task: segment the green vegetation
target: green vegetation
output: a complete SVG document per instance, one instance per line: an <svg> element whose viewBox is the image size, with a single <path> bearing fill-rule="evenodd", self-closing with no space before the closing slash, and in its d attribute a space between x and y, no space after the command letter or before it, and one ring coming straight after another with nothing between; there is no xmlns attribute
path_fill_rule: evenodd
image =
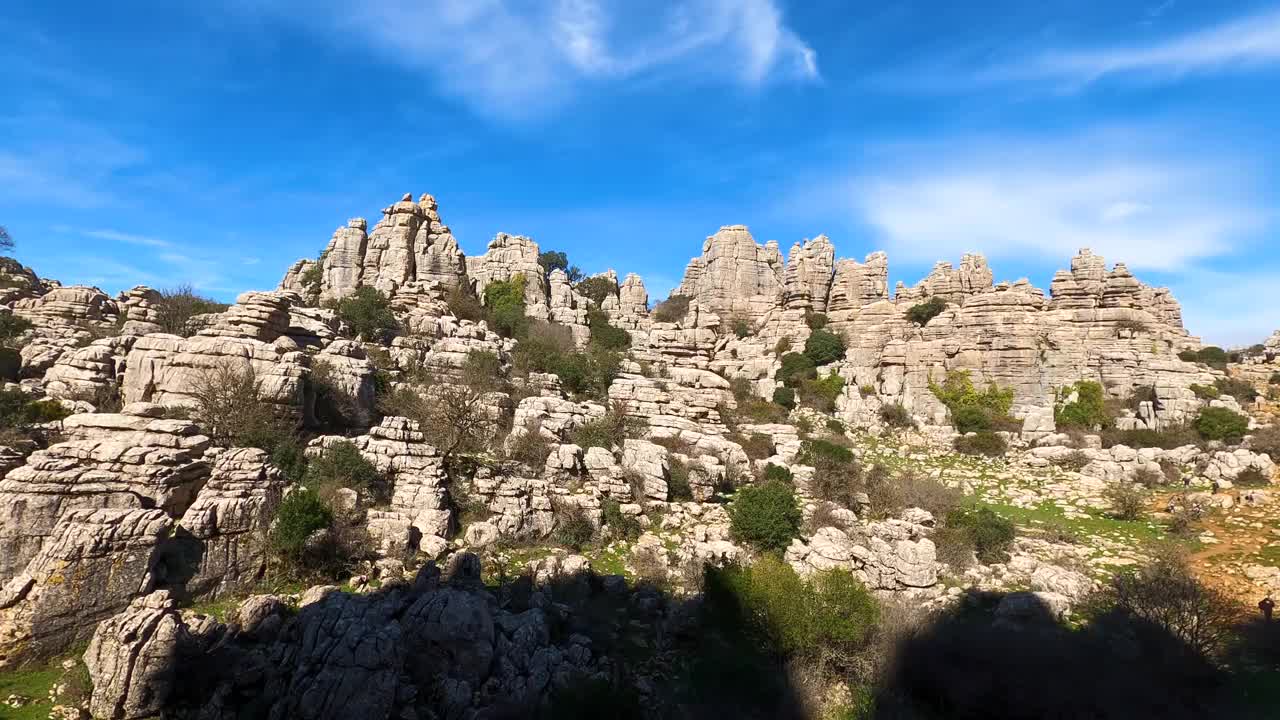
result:
<svg viewBox="0 0 1280 720"><path fill-rule="evenodd" d="M828 319L827 315L810 311L806 311L805 316L805 320L806 324L811 330L816 331L825 328L828 323Z"/></svg>
<svg viewBox="0 0 1280 720"><path fill-rule="evenodd" d="M161 298L155 309L157 314L156 321L162 332L183 336L190 336L195 330L190 323L191 319L198 315L223 312L229 306L196 294L191 286L188 284L161 291Z"/></svg>
<svg viewBox="0 0 1280 720"><path fill-rule="evenodd" d="M1015 429L1016 423L1008 414L1012 406L1013 394L1012 389L1001 389L993 382L983 391L978 391L973 384L970 372L966 370L956 370L948 373L943 383L939 385L930 380L929 389L951 412L953 424L960 433L987 433L994 429ZM983 440L988 445L990 440Z"/></svg>
<svg viewBox="0 0 1280 720"><path fill-rule="evenodd" d="M796 402L796 391L792 388L783 386L775 389L771 400L776 404L788 410L794 409Z"/></svg>
<svg viewBox="0 0 1280 720"><path fill-rule="evenodd" d="M1146 516L1146 496L1139 485L1123 480L1118 480L1109 485L1104 495L1111 504L1113 517L1119 520L1128 521L1140 520Z"/></svg>
<svg viewBox="0 0 1280 720"><path fill-rule="evenodd" d="M305 485L323 498L340 488L355 490L364 497L373 499L375 503L388 502L391 488L385 475L361 455L359 450L351 441L342 440L331 444L317 457L309 461L305 477Z"/></svg>
<svg viewBox="0 0 1280 720"><path fill-rule="evenodd" d="M1238 378L1227 377L1215 379L1214 389L1218 391L1219 396L1223 395L1233 397L1240 403L1247 404L1254 402L1261 394L1251 382Z"/></svg>
<svg viewBox="0 0 1280 720"><path fill-rule="evenodd" d="M588 299L594 306L599 307L605 299L618 293L618 287L615 281L609 277L600 275L592 277L582 281L575 287L576 291Z"/></svg>
<svg viewBox="0 0 1280 720"><path fill-rule="evenodd" d="M729 508L731 531L735 538L765 551L782 552L799 533L802 517L793 490L787 483L771 481L745 487L737 491Z"/></svg>
<svg viewBox="0 0 1280 720"><path fill-rule="evenodd" d="M604 318L595 320L591 328L592 340L585 352L576 350L570 330L564 326L540 322L529 323L526 335L518 343L514 353L514 365L522 372L552 373L558 376L565 390L574 395L603 399L606 395L609 386L620 371L622 357L618 351L611 348L630 341L630 335L607 324L607 315L601 314Z"/></svg>
<svg viewBox="0 0 1280 720"><path fill-rule="evenodd" d="M478 322L485 319L486 315L484 306L466 284L452 286L446 298L446 303L451 313L460 320L468 320L474 322Z"/></svg>
<svg viewBox="0 0 1280 720"><path fill-rule="evenodd" d="M631 337L627 331L611 325L608 313L597 308L588 309L587 317L589 328L589 343L593 347L608 351L621 351L630 347Z"/></svg>
<svg viewBox="0 0 1280 720"><path fill-rule="evenodd" d="M333 521L333 514L317 493L306 489L297 489L286 497L279 507L269 538L269 544L274 554L288 566L304 566L308 564L309 554L314 548L308 547L308 540L322 530L328 529Z"/></svg>
<svg viewBox="0 0 1280 720"><path fill-rule="evenodd" d="M947 303L941 297L932 297L928 301L914 305L907 310L906 317L912 322L923 327L927 325L930 321L946 309Z"/></svg>
<svg viewBox="0 0 1280 720"><path fill-rule="evenodd" d="M835 408L835 402L843 390L845 383L844 379L833 371L827 377L819 379L810 379L801 381L799 395L802 403L821 412L832 412Z"/></svg>
<svg viewBox="0 0 1280 720"><path fill-rule="evenodd" d="M739 339L745 338L753 334L750 323L747 319L740 317L736 317L731 322L731 328L735 336Z"/></svg>
<svg viewBox="0 0 1280 720"><path fill-rule="evenodd" d="M1008 449L1007 442L999 435L990 431L980 431L956 438L954 445L957 452L968 455L977 455L989 457L1001 457L1005 455Z"/></svg>
<svg viewBox="0 0 1280 720"><path fill-rule="evenodd" d="M639 435L641 422L629 416L621 406L615 405L603 416L585 423L571 433L572 442L585 449L595 447L610 449L621 446L626 438Z"/></svg>
<svg viewBox="0 0 1280 720"><path fill-rule="evenodd" d="M1203 439L1210 440L1218 440L1233 444L1241 441L1248 430L1249 421L1247 417L1226 408L1214 407L1204 408L1193 422L1193 426Z"/></svg>
<svg viewBox="0 0 1280 720"><path fill-rule="evenodd" d="M526 281L523 275L518 274L505 281L493 281L484 286L484 304L490 324L494 330L504 337L513 338L522 337L528 324L525 301Z"/></svg>
<svg viewBox="0 0 1280 720"><path fill-rule="evenodd" d="M21 389L0 389L0 430L15 430L21 432L29 431L33 425L59 421L72 414L55 400L36 400Z"/></svg>
<svg viewBox="0 0 1280 720"><path fill-rule="evenodd" d="M1214 386L1208 386L1197 384L1193 384L1188 387L1198 399L1207 400L1218 399L1221 395L1220 389Z"/></svg>
<svg viewBox="0 0 1280 720"><path fill-rule="evenodd" d="M816 377L816 372L813 361L807 355L791 352L784 354L781 358L781 366L775 374L775 378L785 386L791 388L797 387L805 380Z"/></svg>
<svg viewBox="0 0 1280 720"><path fill-rule="evenodd" d="M640 536L643 530L639 521L634 517L622 514L620 503L610 498L605 498L602 502L602 524L611 530L615 538L632 540Z"/></svg>
<svg viewBox="0 0 1280 720"><path fill-rule="evenodd" d="M1112 447L1116 445L1123 445L1137 449L1146 448L1153 448L1172 449L1188 445L1195 445L1200 443L1201 438L1191 427L1170 427L1162 430L1140 429L1121 431L1109 429L1102 433L1104 447Z"/></svg>
<svg viewBox="0 0 1280 720"><path fill-rule="evenodd" d="M389 299L379 290L367 285L356 290L353 294L339 300L336 307L339 318L348 326L354 337L369 342L384 344L389 343L399 330L399 325L391 309Z"/></svg>
<svg viewBox="0 0 1280 720"><path fill-rule="evenodd" d="M812 331L805 344L804 355L816 366L824 365L844 359L846 351L846 344L842 337L824 329L817 329Z"/></svg>
<svg viewBox="0 0 1280 720"><path fill-rule="evenodd" d="M687 315L691 299L684 295L673 294L666 300L661 302L652 310L651 317L655 322L672 323L677 323L683 320Z"/></svg>
<svg viewBox="0 0 1280 720"><path fill-rule="evenodd" d="M11 312L1 312L0 317L0 345L7 347L15 347L15 342L18 337L31 330L34 326L30 321Z"/></svg>
<svg viewBox="0 0 1280 720"><path fill-rule="evenodd" d="M592 542L595 535L595 529L585 512L578 504L558 506L554 510L555 527L553 536L556 543L575 551L579 551Z"/></svg>
<svg viewBox="0 0 1280 720"><path fill-rule="evenodd" d="M1215 346L1206 346L1197 351L1187 350L1179 353L1177 357L1186 362L1192 362L1206 365L1218 369L1225 369L1230 357L1222 348Z"/></svg>
<svg viewBox="0 0 1280 720"><path fill-rule="evenodd" d="M1013 523L985 507L953 509L946 517L946 526L963 532L971 544L978 559L985 564L1008 561L1008 551L1014 541L1016 533Z"/></svg>
<svg viewBox="0 0 1280 720"><path fill-rule="evenodd" d="M793 484L793 475L791 471L785 467L780 466L770 463L766 466L763 477L764 482L777 481L789 484Z"/></svg>
<svg viewBox="0 0 1280 720"><path fill-rule="evenodd" d="M1079 381L1073 385L1062 389L1057 393L1058 401L1055 406L1055 422L1061 428L1073 428L1085 430L1095 429L1110 425L1114 421L1108 412L1103 385L1095 381Z"/></svg>
<svg viewBox="0 0 1280 720"><path fill-rule="evenodd" d="M898 429L909 429L915 427L915 422L910 412L900 403L889 403L882 406L880 412L881 419L888 427Z"/></svg>
<svg viewBox="0 0 1280 720"><path fill-rule="evenodd" d="M669 476L667 481L669 497L672 502L692 501L694 498L687 465L676 458L669 458Z"/></svg>
<svg viewBox="0 0 1280 720"><path fill-rule="evenodd" d="M538 263L543 269L545 276L549 276L554 269L564 270L570 283L578 283L582 278L582 271L576 266L570 266L566 253L559 251L544 251L539 254Z"/></svg>

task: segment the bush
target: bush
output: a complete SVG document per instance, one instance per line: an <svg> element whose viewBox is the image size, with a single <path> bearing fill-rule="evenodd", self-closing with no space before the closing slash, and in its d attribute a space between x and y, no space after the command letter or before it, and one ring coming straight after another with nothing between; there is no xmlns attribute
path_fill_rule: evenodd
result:
<svg viewBox="0 0 1280 720"><path fill-rule="evenodd" d="M1076 428L1086 430L1107 426L1113 422L1107 410L1104 389L1100 383L1093 381L1080 381L1059 391L1058 402L1055 406L1055 421L1058 426L1064 428ZM1074 395L1075 400L1066 401Z"/></svg>
<svg viewBox="0 0 1280 720"><path fill-rule="evenodd" d="M575 504L556 507L554 511L555 526L554 538L557 543L575 551L579 551L593 540L595 533L595 529L582 507Z"/></svg>
<svg viewBox="0 0 1280 720"><path fill-rule="evenodd" d="M567 255L560 251L544 251L539 254L538 261L544 272L544 277L548 277L554 269L559 269L565 271L569 283L575 283L582 279L582 272L578 267L569 265Z"/></svg>
<svg viewBox="0 0 1280 720"><path fill-rule="evenodd" d="M826 314L809 311L805 311L805 320L806 324L812 331L822 330L828 323L828 318Z"/></svg>
<svg viewBox="0 0 1280 720"><path fill-rule="evenodd" d="M634 517L622 514L620 503L615 500L606 497L602 502L602 524L610 528L615 538L633 540L641 535L643 529L639 521Z"/></svg>
<svg viewBox="0 0 1280 720"><path fill-rule="evenodd" d="M798 387L804 380L816 377L816 372L813 361L805 355L798 353L787 353L781 357L781 366L775 375L775 379L781 382L788 387Z"/></svg>
<svg viewBox="0 0 1280 720"><path fill-rule="evenodd" d="M485 318L485 310L483 305L466 284L459 284L451 288L446 298L446 303L452 315L461 320L468 320L474 322L479 322Z"/></svg>
<svg viewBox="0 0 1280 720"><path fill-rule="evenodd" d="M963 492L947 486L933 478L911 472L904 472L892 478L878 467L867 474L867 490L872 509L881 517L892 517L911 507L923 508L938 518L944 518L959 505L963 498Z"/></svg>
<svg viewBox="0 0 1280 720"><path fill-rule="evenodd" d="M827 570L803 580L785 561L771 557L763 557L750 566L708 571L708 598L714 611L721 616L738 613L747 621L749 631L766 642L769 648L780 655L850 670L857 651L866 644L879 617L879 604L855 576L847 570Z"/></svg>
<svg viewBox="0 0 1280 720"><path fill-rule="evenodd" d="M523 336L528 323L525 303L526 281L523 275L518 274L505 281L493 281L484 286L484 303L489 322L495 331L504 337L513 338Z"/></svg>
<svg viewBox="0 0 1280 720"><path fill-rule="evenodd" d="M846 431L846 426L841 420L834 418L830 418L826 420L825 427L828 432L837 435L844 435Z"/></svg>
<svg viewBox="0 0 1280 720"><path fill-rule="evenodd" d="M601 275L592 277L582 281L574 288L578 293L585 297L598 308L608 297L618 294L618 286L614 280L606 276Z"/></svg>
<svg viewBox="0 0 1280 720"><path fill-rule="evenodd" d="M1273 372L1268 381L1269 385L1280 385L1280 371L1276 371L1278 372Z"/></svg>
<svg viewBox="0 0 1280 720"><path fill-rule="evenodd" d="M963 434L978 432L989 432L992 428L992 421L989 411L975 406L962 406L955 409L952 413L952 422L957 431Z"/></svg>
<svg viewBox="0 0 1280 720"><path fill-rule="evenodd" d="M513 354L515 368L523 373L535 372L552 373L558 376L565 390L572 394L604 399L609 386L619 373L622 357L618 352L593 345L586 353L575 350L571 332L564 326L537 321L528 324L526 335L519 341Z"/></svg>
<svg viewBox="0 0 1280 720"><path fill-rule="evenodd" d="M1111 504L1112 514L1117 520L1132 521L1143 518L1146 513L1146 499L1145 494L1138 485L1121 480L1113 483L1108 487L1104 495Z"/></svg>
<svg viewBox="0 0 1280 720"><path fill-rule="evenodd" d="M609 315L605 311L595 308L588 310L587 317L589 328L589 343L598 348L609 351L621 351L630 347L632 339L630 334L625 330L611 325Z"/></svg>
<svg viewBox="0 0 1280 720"><path fill-rule="evenodd" d="M339 317L350 329L354 336L365 341L384 344L389 342L399 330L399 325L390 308L390 300L379 290L367 285L356 290L353 294L338 301L336 309Z"/></svg>
<svg viewBox="0 0 1280 720"><path fill-rule="evenodd" d="M15 342L22 335L31 330L34 326L29 320L10 312L0 312L0 345L10 348L16 347Z"/></svg>
<svg viewBox="0 0 1280 720"><path fill-rule="evenodd" d="M785 386L774 389L772 398L772 402L788 410L794 409L796 402L796 394L794 389Z"/></svg>
<svg viewBox="0 0 1280 720"><path fill-rule="evenodd" d="M195 417L206 434L219 444L226 447L256 447L272 453L280 442L292 439L294 428L291 422L277 416L275 406L268 401L261 382L250 364L240 367L228 362L203 372L193 384L191 391L195 404Z"/></svg>
<svg viewBox="0 0 1280 720"><path fill-rule="evenodd" d="M163 332L187 337L193 333L189 321L197 315L222 312L228 309L227 305L196 294L190 285L182 285L175 288L161 291L161 298L155 309L157 314L156 322Z"/></svg>
<svg viewBox="0 0 1280 720"><path fill-rule="evenodd" d="M936 550L936 557L938 561L945 564L958 571L963 571L973 564L975 557L975 550L972 538L968 530L964 528L940 527L935 530L932 537Z"/></svg>
<svg viewBox="0 0 1280 720"><path fill-rule="evenodd" d="M639 434L641 430L640 421L627 415L624 408L615 404L604 416L581 425L571 433L572 442L585 450L592 447L611 449L616 446L621 446L628 437Z"/></svg>
<svg viewBox="0 0 1280 720"><path fill-rule="evenodd" d="M551 452L551 442L542 435L538 421L531 421L521 432L510 437L504 444L507 458L525 465L537 471L542 471Z"/></svg>
<svg viewBox="0 0 1280 720"><path fill-rule="evenodd" d="M945 310L947 303L941 297L933 297L927 301L913 306L907 310L906 315L909 321L921 326L926 326L928 322Z"/></svg>
<svg viewBox="0 0 1280 720"><path fill-rule="evenodd" d="M1268 455L1273 461L1280 462L1280 425L1271 425L1259 429L1250 436L1249 443L1249 448L1255 452Z"/></svg>
<svg viewBox="0 0 1280 720"><path fill-rule="evenodd" d="M813 467L814 471L809 490L815 497L850 508L855 505L855 496L862 488L862 469L851 450L835 443L819 439L814 439L803 442L797 461Z"/></svg>
<svg viewBox="0 0 1280 720"><path fill-rule="evenodd" d="M321 454L309 461L304 482L307 487L323 498L340 488L352 489L378 503L390 502L391 487L387 477L370 462L364 458L357 447L349 441L342 440L334 443L325 448Z"/></svg>
<svg viewBox="0 0 1280 720"><path fill-rule="evenodd" d="M768 482L773 481L777 481L789 484L793 484L793 475L791 471L785 467L769 463L766 466L763 476L764 481Z"/></svg>
<svg viewBox="0 0 1280 720"><path fill-rule="evenodd" d="M71 415L61 404L51 400L35 400L22 389L0 389L0 430L15 430L24 431L37 424L59 421Z"/></svg>
<svg viewBox="0 0 1280 720"><path fill-rule="evenodd" d="M654 309L651 315L653 321L667 323L677 323L683 320L688 312L691 298L681 295L673 294L666 300L658 304Z"/></svg>
<svg viewBox="0 0 1280 720"><path fill-rule="evenodd" d="M954 448L960 453L970 455L977 455L995 458L1004 456L1008 449L1007 442L998 434L988 431L984 431L958 437L955 441Z"/></svg>
<svg viewBox="0 0 1280 720"><path fill-rule="evenodd" d="M846 346L842 337L823 329L818 329L811 333L805 344L804 355L816 366L824 365L844 359L846 351Z"/></svg>
<svg viewBox="0 0 1280 720"><path fill-rule="evenodd" d="M1247 380L1236 378L1217 378L1214 387L1219 396L1226 395L1235 398L1238 402L1246 404L1254 402L1261 394L1253 384ZM1193 390L1198 386L1192 386Z"/></svg>
<svg viewBox="0 0 1280 720"><path fill-rule="evenodd" d="M289 494L279 506L270 534L269 543L273 551L290 565L303 564L307 549L307 542L316 532L329 528L333 521L333 514L316 493L301 488Z"/></svg>
<svg viewBox="0 0 1280 720"><path fill-rule="evenodd" d="M360 412L359 401L343 387L330 364L320 359L315 359L306 382L314 394L314 411L317 421L321 427L339 429L356 426Z"/></svg>
<svg viewBox="0 0 1280 720"><path fill-rule="evenodd" d="M909 411L900 403L891 403L883 405L880 411L881 420L890 428L903 429L915 428L915 422Z"/></svg>
<svg viewBox="0 0 1280 720"><path fill-rule="evenodd" d="M1228 355L1222 348L1214 346L1207 346L1197 351L1193 351L1189 350L1180 352L1177 357L1186 362L1192 362L1206 365L1219 369L1225 369L1229 359Z"/></svg>
<svg viewBox="0 0 1280 720"><path fill-rule="evenodd" d="M978 391L973 384L969 370L950 371L942 385L935 384L930 378L929 389L950 411L954 425L960 433L987 432L999 426L1012 426L1015 421L1007 415L1012 406L1013 396L1012 390L1000 388L992 382L985 391Z"/></svg>
<svg viewBox="0 0 1280 720"><path fill-rule="evenodd" d="M1052 464L1060 468L1073 472L1080 472L1091 463L1091 459L1087 454L1080 450L1076 450L1053 459Z"/></svg>
<svg viewBox="0 0 1280 720"><path fill-rule="evenodd" d="M1240 472L1234 480L1234 484L1246 487L1266 487L1270 485L1270 479L1261 471L1254 467L1250 467Z"/></svg>
<svg viewBox="0 0 1280 720"><path fill-rule="evenodd" d="M1188 387L1198 399L1205 400L1219 399L1221 393L1216 386L1208 386L1197 384L1192 384Z"/></svg>
<svg viewBox="0 0 1280 720"><path fill-rule="evenodd" d="M1194 445L1200 443L1200 437L1196 432L1188 427L1171 427L1163 430L1139 429L1123 431L1105 430L1101 435L1104 447L1110 448L1116 445L1124 445L1135 449L1150 448L1172 449L1188 445Z"/></svg>
<svg viewBox="0 0 1280 720"><path fill-rule="evenodd" d="M820 379L805 380L801 382L799 395L803 403L821 412L832 412L835 407L835 402L843 390L846 381L834 371L827 376Z"/></svg>
<svg viewBox="0 0 1280 720"><path fill-rule="evenodd" d="M749 459L756 460L764 459L773 455L775 449L772 439L767 435L760 433L752 433L748 436L737 435L731 438L741 446Z"/></svg>
<svg viewBox="0 0 1280 720"><path fill-rule="evenodd" d="M757 485L744 487L737 492L729 509L732 533L736 539L746 542L766 551L782 552L799 533L802 515L791 487L783 482L772 481Z"/></svg>
<svg viewBox="0 0 1280 720"><path fill-rule="evenodd" d="M1193 423L1195 429L1205 440L1218 440L1230 443L1239 443L1248 431L1248 418L1226 408L1211 407L1203 409Z"/></svg>
<svg viewBox="0 0 1280 720"><path fill-rule="evenodd" d="M985 564L1008 561L1008 550L1012 545L1016 535L1015 525L987 508L964 508L951 511L946 517L946 527L963 530L972 544L978 560Z"/></svg>
<svg viewBox="0 0 1280 720"><path fill-rule="evenodd" d="M684 463L672 457L669 463L670 468L667 483L669 495L672 502L681 502L694 500L693 493L689 478L689 469Z"/></svg>

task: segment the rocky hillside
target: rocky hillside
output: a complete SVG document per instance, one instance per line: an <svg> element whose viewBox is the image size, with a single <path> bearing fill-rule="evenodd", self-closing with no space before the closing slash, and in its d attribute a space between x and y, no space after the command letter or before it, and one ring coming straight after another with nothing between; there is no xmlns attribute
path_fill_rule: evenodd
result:
<svg viewBox="0 0 1280 720"><path fill-rule="evenodd" d="M984 642L1024 642L1030 627L1084 665L1144 666L1076 628L1110 628L1100 617L1147 618L1125 583L1184 581L1230 625L1266 592L1280 591L1280 519L1273 493L1280 428L1268 425L1280 380L1275 341L1236 358L1189 335L1174 297L1083 249L1044 291L1023 280L998 283L981 255L939 264L916 286L889 288L886 255L840 260L825 235L782 250L732 225L707 238L671 297L652 304L640 276L582 273L529 238L498 233L482 256L465 256L431 196L403 196L373 226L359 217L338 228L317 259L295 262L274 291L244 293L228 308L186 293L139 287L113 298L95 287L65 287L7 259L0 260L0 597L0 712L103 718L468 718L585 716L611 697L610 711L641 717L700 717L730 709L748 717L932 717L925 710L973 701L948 683L923 691L908 660L980 615ZM1235 643L1198 644L1162 625L1169 636L1131 649L1164 657L1181 642L1200 663L1131 676L1104 713L1050 706L988 717L1142 717L1169 709L1151 698L1192 685L1231 687L1222 667L1267 667ZM1222 710L1216 689L1175 702L1193 717ZM52 661L50 696L14 689ZM1039 701L1068 703L1070 677L1048 681ZM758 686L760 698L725 688Z"/></svg>

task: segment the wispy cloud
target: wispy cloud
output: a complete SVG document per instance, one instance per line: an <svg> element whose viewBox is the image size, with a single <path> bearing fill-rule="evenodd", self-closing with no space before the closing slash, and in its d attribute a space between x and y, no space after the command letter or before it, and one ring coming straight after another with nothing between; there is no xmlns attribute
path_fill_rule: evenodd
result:
<svg viewBox="0 0 1280 720"><path fill-rule="evenodd" d="M982 252L991 258L1062 260L1084 246L1135 267L1177 272L1200 259L1224 256L1243 249L1273 219L1245 162L1224 157L1190 157L1140 141L1137 130L1114 130L1051 141L957 138L951 142L889 147L878 153L867 169L849 174L829 185L826 192L802 191L847 212L897 257L926 262L968 251Z"/></svg>
<svg viewBox="0 0 1280 720"><path fill-rule="evenodd" d="M273 12L280 22L299 23L316 32L350 38L354 33L366 37L368 47L393 62L428 73L445 90L488 114L514 117L541 112L573 96L583 83L620 81L655 72L679 69L679 77L714 78L753 87L778 77L809 81L820 79L816 52L787 26L776 0L684 0L674 3L641 4L618 0L549 0L535 4L497 0L380 0L356 4L325 0L301 8L291 0L280 0L266 5L244 3L241 7L251 13Z"/></svg>
<svg viewBox="0 0 1280 720"><path fill-rule="evenodd" d="M1049 79L1077 85L1086 85L1108 76L1131 75L1157 80L1172 79L1194 73L1246 69L1280 64L1280 9L1273 9L1255 15L1233 19L1220 24L1147 43L1094 48L1048 51L1032 58L1021 58L989 69L980 74L981 79L992 81L1028 79ZM1153 17L1158 17L1169 7L1157 6Z"/></svg>
<svg viewBox="0 0 1280 720"><path fill-rule="evenodd" d="M108 229L84 230L82 234L88 237L116 241L136 245L160 248L172 247L172 243L156 238Z"/></svg>

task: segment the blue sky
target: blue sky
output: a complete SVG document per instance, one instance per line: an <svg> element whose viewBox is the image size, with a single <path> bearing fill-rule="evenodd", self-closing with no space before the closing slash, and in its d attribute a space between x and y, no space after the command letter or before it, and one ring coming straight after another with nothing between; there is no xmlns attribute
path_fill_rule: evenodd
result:
<svg viewBox="0 0 1280 720"><path fill-rule="evenodd" d="M19 243L17 257L44 276L116 291L141 283L166 288L186 281L219 298L274 285L292 260L318 255L335 227L354 215L371 218L405 192L431 192L467 253L478 254L497 231L529 235L590 271L639 272L656 300L677 283L687 261L721 224L746 223L757 239L783 245L826 232L843 258L886 249L893 281L917 282L939 258L956 262L966 250L986 253L999 279L1029 278L1042 288L1082 245L1128 265L1142 280L1173 287L1192 331L1221 344L1256 343L1280 326L1280 132L1280 3L1157 1L952 3L750 0L684 0L680 2L441 0L433 1L235 0L221 4L18 2L0 7L0 219Z"/></svg>

